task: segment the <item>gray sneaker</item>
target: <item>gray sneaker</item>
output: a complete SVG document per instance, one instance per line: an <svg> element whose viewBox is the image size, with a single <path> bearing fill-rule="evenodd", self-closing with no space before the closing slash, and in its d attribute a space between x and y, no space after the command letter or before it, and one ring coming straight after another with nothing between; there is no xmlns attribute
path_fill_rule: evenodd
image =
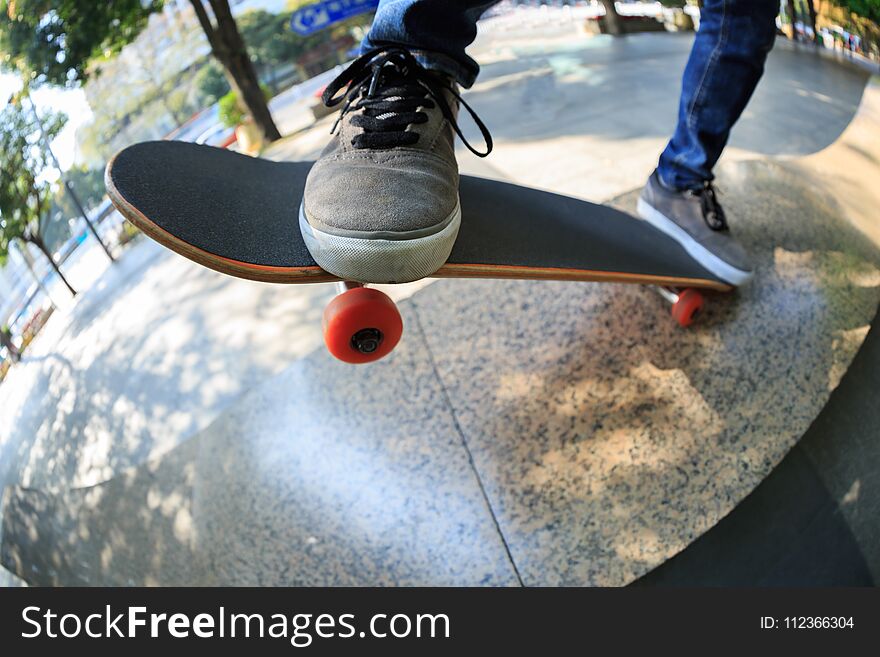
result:
<svg viewBox="0 0 880 657"><path fill-rule="evenodd" d="M320 267L345 280L375 283L400 283L427 277L446 262L460 226L459 177L453 144L456 133L475 154L486 156L493 146L488 131L457 93L451 81L422 67L407 50L397 47L375 49L358 58L326 88L323 98L328 107L344 102L333 131L334 135L308 175L298 221L307 248ZM486 153L477 153L462 136L456 120L459 101L466 107L482 132L487 146ZM345 93L335 97L347 85Z"/></svg>
<svg viewBox="0 0 880 657"><path fill-rule="evenodd" d="M677 192L664 187L655 171L649 179L638 200L638 213L642 218L680 243L690 255L708 270L723 280L735 286L743 285L753 276L754 268L746 252L731 236L723 209L719 203L712 185L708 181L702 189Z"/></svg>

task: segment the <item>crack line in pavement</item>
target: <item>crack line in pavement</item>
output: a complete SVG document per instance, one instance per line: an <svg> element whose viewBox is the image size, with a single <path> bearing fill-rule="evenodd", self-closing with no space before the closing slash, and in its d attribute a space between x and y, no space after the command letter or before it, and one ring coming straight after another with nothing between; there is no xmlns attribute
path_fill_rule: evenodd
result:
<svg viewBox="0 0 880 657"><path fill-rule="evenodd" d="M420 318L417 305L414 300L410 300L417 327L425 347L432 370L438 382L446 404L449 409L455 429L459 435L469 463L504 549L514 573L520 586L524 587L525 585L516 564L505 536L502 531L497 517L485 487L475 464L473 456L462 428L458 420L456 412L445 384L441 377Z"/></svg>

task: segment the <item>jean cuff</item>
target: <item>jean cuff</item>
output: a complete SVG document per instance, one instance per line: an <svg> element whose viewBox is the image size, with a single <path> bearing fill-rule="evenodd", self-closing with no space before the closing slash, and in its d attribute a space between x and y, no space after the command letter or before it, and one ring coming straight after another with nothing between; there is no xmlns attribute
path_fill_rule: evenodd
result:
<svg viewBox="0 0 880 657"><path fill-rule="evenodd" d="M384 45L401 45L407 48L419 63L428 70L437 71L450 76L463 88L470 88L476 80L478 72L463 65L455 59L439 52L411 48L402 44L394 44L390 42L381 42L375 43L365 40L360 49L361 55L370 49Z"/></svg>
<svg viewBox="0 0 880 657"><path fill-rule="evenodd" d="M657 169L658 180L662 186L671 191L679 192L702 189L707 182L711 182L715 177L710 174L708 178L701 178L686 170L678 169L671 167L666 163L661 162Z"/></svg>

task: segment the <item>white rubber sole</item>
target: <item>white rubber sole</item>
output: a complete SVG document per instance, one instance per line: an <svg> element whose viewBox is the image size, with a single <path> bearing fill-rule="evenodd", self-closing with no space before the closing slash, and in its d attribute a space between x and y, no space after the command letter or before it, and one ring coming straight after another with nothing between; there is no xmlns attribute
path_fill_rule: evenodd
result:
<svg viewBox="0 0 880 657"><path fill-rule="evenodd" d="M641 218L671 237L677 242L683 246L688 254L708 270L729 284L740 287L752 278L753 272L739 270L717 256L691 237L688 233L674 222L658 211L640 197L637 206L637 211Z"/></svg>
<svg viewBox="0 0 880 657"><path fill-rule="evenodd" d="M403 283L422 279L436 272L447 260L457 237L461 220L461 211L458 203L443 229L434 234L418 238L397 240L356 238L333 235L314 228L305 217L304 207L301 203L299 214L299 226L307 248L320 267L341 279L365 283Z"/></svg>

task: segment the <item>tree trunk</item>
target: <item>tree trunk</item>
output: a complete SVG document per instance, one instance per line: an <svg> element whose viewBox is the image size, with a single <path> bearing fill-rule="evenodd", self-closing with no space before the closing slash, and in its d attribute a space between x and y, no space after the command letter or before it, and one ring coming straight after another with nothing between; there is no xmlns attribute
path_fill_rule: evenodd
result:
<svg viewBox="0 0 880 657"><path fill-rule="evenodd" d="M69 290L72 296L76 296L77 292L64 276L42 239L38 238L32 236L29 240L32 243L41 251L48 260L53 269Z"/></svg>
<svg viewBox="0 0 880 657"><path fill-rule="evenodd" d="M615 36L620 36L623 32L620 17L616 9L614 0L600 0L601 3L605 10L605 15L604 19L607 33Z"/></svg>
<svg viewBox="0 0 880 657"><path fill-rule="evenodd" d="M797 17L794 0L786 0L786 12L790 21L792 36L791 35L792 40L796 41L798 40L798 36L795 25Z"/></svg>
<svg viewBox="0 0 880 657"><path fill-rule="evenodd" d="M281 135L275 125L259 83L254 67L247 52L245 44L238 30L230 10L228 0L208 0L217 21L216 27L212 24L206 12L201 0L191 0L198 19L208 39L213 54L222 65L232 88L248 113L262 132L266 140L271 142L280 139Z"/></svg>
<svg viewBox="0 0 880 657"><path fill-rule="evenodd" d="M809 26L812 30L813 34L813 40L815 43L819 43L819 37L816 26L817 12L815 6L816 0L804 0L806 4L808 12Z"/></svg>

